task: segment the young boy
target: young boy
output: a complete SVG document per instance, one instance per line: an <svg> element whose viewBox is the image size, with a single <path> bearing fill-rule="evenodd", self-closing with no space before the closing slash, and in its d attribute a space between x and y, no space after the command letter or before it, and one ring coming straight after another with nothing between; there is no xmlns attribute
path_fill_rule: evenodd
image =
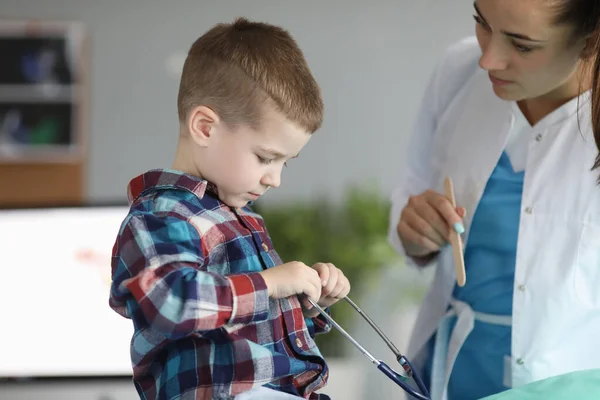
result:
<svg viewBox="0 0 600 400"><path fill-rule="evenodd" d="M331 327L307 302L305 296L327 308L348 294L351 286L343 273L331 264L320 263L310 267L300 262L282 263L273 246L261 217L246 207L270 188L279 186L283 166L297 155L322 123L323 105L319 89L297 44L285 30L271 25L239 19L232 24L218 24L192 44L183 68L178 99L180 126L178 147L172 169L152 170L133 179L127 187L131 210L123 222L113 249L110 305L118 313L133 320L135 328L131 348L135 387L142 399L259 399L329 398L315 393L327 383L328 368L313 340L315 334L328 331Z"/></svg>

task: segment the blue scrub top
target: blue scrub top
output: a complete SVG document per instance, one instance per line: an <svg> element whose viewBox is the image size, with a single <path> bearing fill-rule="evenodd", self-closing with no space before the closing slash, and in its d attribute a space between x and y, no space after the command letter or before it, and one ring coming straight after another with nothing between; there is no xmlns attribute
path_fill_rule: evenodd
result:
<svg viewBox="0 0 600 400"><path fill-rule="evenodd" d="M465 251L465 264L467 279L465 287L455 286L453 297L470 305L473 310L490 314L511 315L512 311L515 264L524 175L523 171L515 172L507 154L503 153L489 180L473 218ZM457 357L448 386L448 400L477 399L509 389L503 385L505 358L511 354L511 327L488 324L476 320L472 331L466 340ZM431 359L425 375L430 377Z"/></svg>

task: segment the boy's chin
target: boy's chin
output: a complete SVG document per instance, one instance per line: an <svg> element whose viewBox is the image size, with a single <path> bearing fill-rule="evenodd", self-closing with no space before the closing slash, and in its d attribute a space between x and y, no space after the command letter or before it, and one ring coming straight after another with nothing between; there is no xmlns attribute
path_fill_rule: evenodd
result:
<svg viewBox="0 0 600 400"><path fill-rule="evenodd" d="M242 208L249 204L251 200L238 197L234 196L230 197L226 196L219 196L220 200L228 206L232 208Z"/></svg>

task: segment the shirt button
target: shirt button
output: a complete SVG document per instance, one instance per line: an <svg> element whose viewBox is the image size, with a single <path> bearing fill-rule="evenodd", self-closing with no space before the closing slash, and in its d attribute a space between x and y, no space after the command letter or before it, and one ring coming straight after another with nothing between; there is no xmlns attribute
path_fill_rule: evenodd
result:
<svg viewBox="0 0 600 400"><path fill-rule="evenodd" d="M522 358L518 358L516 361L516 362L518 365L522 365L524 364L524 360Z"/></svg>
<svg viewBox="0 0 600 400"><path fill-rule="evenodd" d="M530 214L532 214L532 207L526 207L525 209L525 213Z"/></svg>
<svg viewBox="0 0 600 400"><path fill-rule="evenodd" d="M537 134L535 138L536 141L539 142L542 140L542 136L541 134Z"/></svg>
<svg viewBox="0 0 600 400"><path fill-rule="evenodd" d="M268 247L266 243L262 243L262 248L265 252L268 251Z"/></svg>
<svg viewBox="0 0 600 400"><path fill-rule="evenodd" d="M301 340L299 339L301 338L296 338L296 342L295 340L297 346L301 348L302 346L303 345Z"/></svg>
<svg viewBox="0 0 600 400"><path fill-rule="evenodd" d="M519 290L521 291L525 291L525 287L526 288L524 284L520 284L518 287Z"/></svg>

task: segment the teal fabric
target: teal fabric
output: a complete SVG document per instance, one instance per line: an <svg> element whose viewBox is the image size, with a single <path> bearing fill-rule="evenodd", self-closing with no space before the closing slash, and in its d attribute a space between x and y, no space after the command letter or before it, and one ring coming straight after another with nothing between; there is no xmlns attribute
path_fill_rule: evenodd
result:
<svg viewBox="0 0 600 400"><path fill-rule="evenodd" d="M515 264L524 176L524 171L515 172L508 156L504 151L487 184L483 195L473 217L470 234L465 251L465 259L467 282L464 287L456 286L453 295L455 299L467 303L475 311L498 315L512 315L512 308ZM474 329L467 338L455 362L448 386L448 400L473 400L508 389L504 384L504 359L511 354L511 327L491 324L475 321Z"/></svg>
<svg viewBox="0 0 600 400"><path fill-rule="evenodd" d="M541 399L546 400L596 400L600 399L600 369L589 370L574 372L531 383L522 387L516 388L484 398L486 400L537 400Z"/></svg>

